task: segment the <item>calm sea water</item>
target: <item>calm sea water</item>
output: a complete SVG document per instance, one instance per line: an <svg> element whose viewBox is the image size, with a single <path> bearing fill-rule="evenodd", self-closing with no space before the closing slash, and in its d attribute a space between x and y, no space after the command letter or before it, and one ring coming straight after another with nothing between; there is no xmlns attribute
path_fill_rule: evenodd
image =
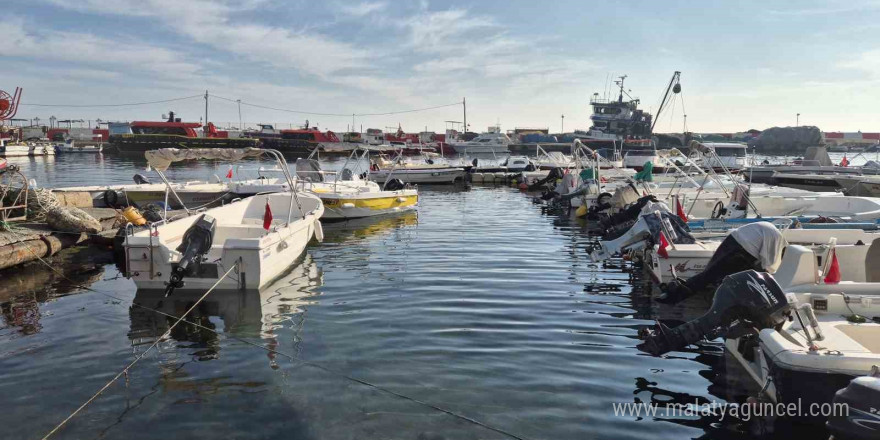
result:
<svg viewBox="0 0 880 440"><path fill-rule="evenodd" d="M183 324L52 438L349 439L561 439L752 438L750 424L717 415L615 415L614 404L638 402L718 403L741 401L747 393L718 343L657 359L636 351L637 330L664 312L651 302L639 271L621 262L604 266L590 263L584 247L590 243L584 225L561 213L546 213L526 195L508 188L424 189L418 212L378 219L325 225L325 242L312 244L288 275L263 291L214 293L189 318L201 326ZM153 343L174 321L163 313L179 316L197 297L177 295L167 298L139 291L110 264L87 263L75 255L76 268L67 275L97 291L87 291L40 268L0 273L0 312L0 438L41 438ZM12 160L44 187L127 182L144 164L104 155ZM174 167L169 174L177 180L226 174L227 166L198 164ZM821 430L812 429L801 438L823 438Z"/></svg>

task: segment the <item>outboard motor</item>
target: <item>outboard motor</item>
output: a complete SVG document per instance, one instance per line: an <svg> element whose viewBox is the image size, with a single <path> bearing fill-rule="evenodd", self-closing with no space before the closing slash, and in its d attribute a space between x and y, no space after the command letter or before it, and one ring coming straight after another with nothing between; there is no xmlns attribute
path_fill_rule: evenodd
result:
<svg viewBox="0 0 880 440"><path fill-rule="evenodd" d="M712 306L705 315L675 328L670 328L659 322L653 328L640 330L640 337L645 341L638 345L639 349L655 356L678 350L704 339L713 339L720 336L736 337L752 329L760 329L776 327L784 323L791 310L791 306L781 288L772 276L766 273L749 270L727 276L716 292Z"/></svg>
<svg viewBox="0 0 880 440"><path fill-rule="evenodd" d="M562 168L552 168L548 173L547 177L539 180L528 186L528 190L533 191L543 187L548 183L552 183L563 176Z"/></svg>
<svg viewBox="0 0 880 440"><path fill-rule="evenodd" d="M392 178L385 183L383 190L388 191L396 191L404 189L405 185L403 181L397 178Z"/></svg>
<svg viewBox="0 0 880 440"><path fill-rule="evenodd" d="M151 183L149 179L145 176L141 174L135 174L133 177L134 182L137 184L149 184Z"/></svg>
<svg viewBox="0 0 880 440"><path fill-rule="evenodd" d="M648 195L640 198L634 203L623 210L611 215L608 217L600 221L600 226L606 230L611 229L615 226L623 223L636 221L642 210L649 202L659 203L659 200L653 195Z"/></svg>
<svg viewBox="0 0 880 440"><path fill-rule="evenodd" d="M168 286L165 292L165 296L171 294L176 288L183 287L184 283L183 280L185 276L190 276L198 271L198 267L205 255L210 249L216 227L216 219L203 213L184 234L181 244L175 249L183 254L179 262L172 272Z"/></svg>
<svg viewBox="0 0 880 440"><path fill-rule="evenodd" d="M836 440L863 440L876 439L880 430L880 412L876 409L880 408L880 377L876 376L877 369L875 365L873 374L869 376L863 376L853 379L848 386L836 392L833 401L832 408L839 408L845 404L848 411L842 415L836 412L827 418L826 427Z"/></svg>

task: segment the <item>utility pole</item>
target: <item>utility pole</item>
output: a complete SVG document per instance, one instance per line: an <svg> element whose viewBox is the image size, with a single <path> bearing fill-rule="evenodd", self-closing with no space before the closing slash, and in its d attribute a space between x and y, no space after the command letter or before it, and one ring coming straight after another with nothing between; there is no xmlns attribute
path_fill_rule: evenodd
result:
<svg viewBox="0 0 880 440"><path fill-rule="evenodd" d="M239 128L240 132L243 128L242 127L241 104L241 100L239 99L236 101L238 105L239 125L240 126Z"/></svg>
<svg viewBox="0 0 880 440"><path fill-rule="evenodd" d="M208 100L209 94L208 96L208 91L207 89L204 96L205 102L205 117L204 124L207 125L208 123Z"/></svg>
<svg viewBox="0 0 880 440"><path fill-rule="evenodd" d="M561 133L564 134L564 115L565 114L561 115Z"/></svg>
<svg viewBox="0 0 880 440"><path fill-rule="evenodd" d="M466 97L463 97L463 102L462 100L463 108L463 124L464 128L463 130L463 134L467 133L468 129L467 126L467 122L466 101Z"/></svg>

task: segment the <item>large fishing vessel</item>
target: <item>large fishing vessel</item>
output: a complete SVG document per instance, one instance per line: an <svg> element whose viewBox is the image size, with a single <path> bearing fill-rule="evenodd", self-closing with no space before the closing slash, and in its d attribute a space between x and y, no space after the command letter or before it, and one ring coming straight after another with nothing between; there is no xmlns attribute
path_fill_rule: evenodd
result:
<svg viewBox="0 0 880 440"><path fill-rule="evenodd" d="M640 99L632 97L624 85L627 75L622 75L614 82L618 89L618 95L616 100L594 93L590 100L593 112L591 116L592 125L582 141L593 148L610 148L610 160L623 162L624 166L641 170L646 162L652 162L655 171L663 171L652 137L655 119L651 114L639 109ZM676 71L669 83L658 111L658 115L672 97L682 91L679 83L680 73Z"/></svg>
<svg viewBox="0 0 880 440"><path fill-rule="evenodd" d="M230 138L226 132L217 130L211 122L203 128L199 122L183 122L177 117L174 112L170 112L167 120L163 122L149 121L135 121L128 124L130 132L126 132L119 127L114 127L109 137L109 143L121 154L141 157L146 151L164 148L249 148L258 146L258 141L254 139Z"/></svg>

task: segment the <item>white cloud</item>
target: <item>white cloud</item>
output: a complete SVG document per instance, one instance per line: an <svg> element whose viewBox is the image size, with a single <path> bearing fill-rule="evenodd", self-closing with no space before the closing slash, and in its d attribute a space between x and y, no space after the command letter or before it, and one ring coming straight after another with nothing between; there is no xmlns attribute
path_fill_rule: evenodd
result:
<svg viewBox="0 0 880 440"><path fill-rule="evenodd" d="M339 11L346 15L357 17L362 17L384 10L389 5L383 1L372 2L366 1L356 4L340 4L338 7Z"/></svg>
<svg viewBox="0 0 880 440"><path fill-rule="evenodd" d="M0 22L0 28L4 29L5 39L3 50L4 55L32 59L63 62L78 65L103 66L109 71L121 68L144 72L152 75L180 77L189 77L199 73L200 66L189 61L187 56L176 51L135 41L124 41L99 37L91 34L57 31L30 31L40 27L26 26L22 19L5 19ZM61 74L69 72L83 74L82 69L62 69Z"/></svg>

